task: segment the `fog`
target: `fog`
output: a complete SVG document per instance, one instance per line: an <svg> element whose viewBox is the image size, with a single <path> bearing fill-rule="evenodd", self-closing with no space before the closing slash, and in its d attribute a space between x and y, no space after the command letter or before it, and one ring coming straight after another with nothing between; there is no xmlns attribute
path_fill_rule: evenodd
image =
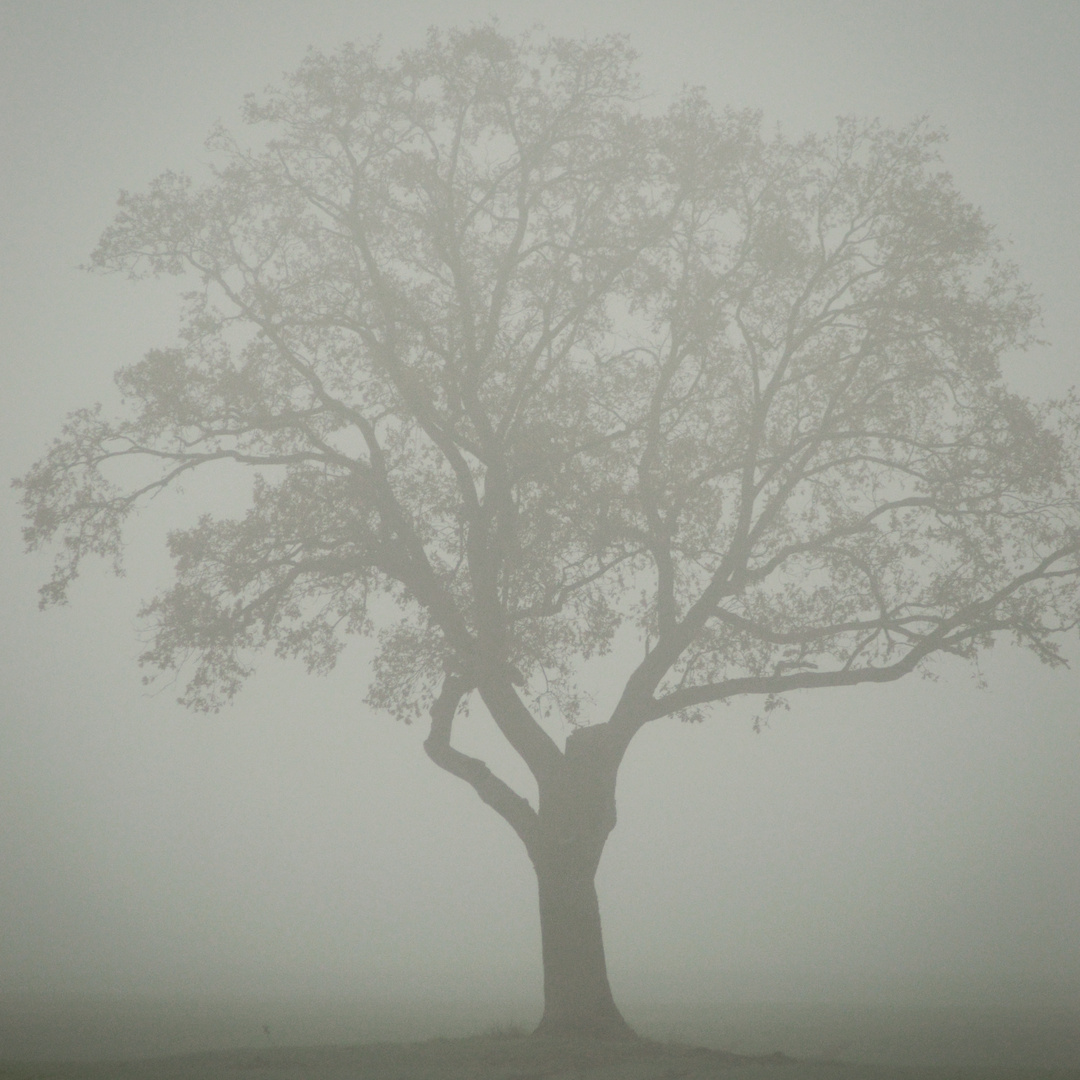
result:
<svg viewBox="0 0 1080 1080"><path fill-rule="evenodd" d="M540 1015L541 977L535 877L517 837L463 783L435 768L422 751L425 725L403 725L364 707L365 643L353 642L332 677L307 677L301 666L265 659L234 706L210 717L177 706L175 686L149 692L141 685L139 604L168 580L163 535L178 507L155 509L132 530L125 578L88 566L67 607L38 612L36 594L50 559L22 554L18 507L10 489L0 501L0 996L105 995L120 998L323 998L477 1004L476 1015L530 1024ZM1080 11L1073 2L699 2L304 2L56 2L0 5L2 282L0 286L0 472L23 475L74 408L110 397L112 371L175 337L180 281L134 283L81 271L123 188L137 189L166 168L200 173L205 135L218 119L237 127L240 101L298 64L306 48L383 37L387 53L417 43L427 25L455 26L497 15L509 34L541 21L548 31L572 36L629 33L647 89L664 102L685 83L704 85L713 103L759 107L789 134L826 129L847 112L901 124L923 113L951 134L943 154L961 192L984 209L1043 302L1045 345L1015 359L1007 374L1017 390L1043 398L1080 382L1080 68ZM661 720L637 736L619 773L618 820L597 876L612 989L627 1011L744 1002L937 1002L1080 1007L1080 675L1044 667L1001 642L975 672L959 662L938 662L933 680L797 695L756 734L753 703L720 709L702 726ZM478 713L456 740L467 750L491 736ZM496 748L491 761L520 779Z"/></svg>

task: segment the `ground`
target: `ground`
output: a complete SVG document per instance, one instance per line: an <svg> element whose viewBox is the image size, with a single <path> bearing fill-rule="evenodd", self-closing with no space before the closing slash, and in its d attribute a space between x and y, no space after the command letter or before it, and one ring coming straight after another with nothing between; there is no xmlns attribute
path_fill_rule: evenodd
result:
<svg viewBox="0 0 1080 1080"><path fill-rule="evenodd" d="M0 1080L704 1080L717 1077L726 1080L958 1080L1080 1080L1080 1067L964 1066L921 1068L798 1059L781 1054L744 1055L674 1043L580 1042L530 1038L515 1034L494 1034L480 1037L431 1039L421 1042L220 1051L142 1059L124 1062L0 1064Z"/></svg>

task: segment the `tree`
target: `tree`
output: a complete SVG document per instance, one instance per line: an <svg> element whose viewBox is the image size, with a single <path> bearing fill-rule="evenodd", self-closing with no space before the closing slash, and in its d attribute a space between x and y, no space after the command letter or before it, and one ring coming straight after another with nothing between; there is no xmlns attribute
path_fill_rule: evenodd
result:
<svg viewBox="0 0 1080 1080"><path fill-rule="evenodd" d="M938 160L939 136L920 121L900 130L844 119L828 137L763 138L757 115L716 111L694 90L657 115L637 112L633 58L625 42L510 39L489 27L429 36L424 46L383 64L375 48L311 54L282 88L246 102L246 120L274 134L250 147L220 129L208 141L219 162L203 186L168 172L141 194L125 194L92 259L94 267L140 275L194 274L177 346L154 351L116 376L127 412L110 421L99 407L74 413L46 456L21 480L30 548L58 541L60 554L42 603L63 601L85 555L119 558L124 521L157 493L224 461L251 475L251 501L232 518L205 517L168 537L176 583L144 608L153 633L144 663L164 671L188 669L185 704L213 711L234 696L264 648L328 671L351 634L376 643L369 702L407 720L429 712L428 756L474 789L520 837L538 877L545 997L541 1033L630 1036L608 987L594 874L615 819L616 772L633 735L662 716L699 720L716 704L749 694L771 709L791 691L897 680L944 653L970 658L1004 632L1051 664L1063 663L1056 641L1077 624L1080 557L1076 400L1038 407L1006 389L999 360L1033 341L1036 306L980 214L958 196ZM537 780L538 806L451 743L455 715L479 702ZM609 715L589 713L589 659L608 651L625 664L625 687ZM551 733L553 712L572 725L564 745Z"/></svg>

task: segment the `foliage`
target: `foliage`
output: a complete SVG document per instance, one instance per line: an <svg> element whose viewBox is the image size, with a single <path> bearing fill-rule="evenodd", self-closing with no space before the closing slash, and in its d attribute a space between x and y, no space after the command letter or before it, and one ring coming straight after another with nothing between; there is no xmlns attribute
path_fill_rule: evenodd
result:
<svg viewBox="0 0 1080 1080"><path fill-rule="evenodd" d="M1059 633L1077 624L1078 536L1076 406L1036 406L1007 390L1000 360L1032 342L1037 308L979 212L960 199L938 159L941 137L921 121L899 130L845 118L826 137L763 138L755 114L717 112L694 90L657 116L639 112L632 56L624 41L508 40L491 27L429 36L425 46L384 64L375 48L311 54L283 88L246 102L246 121L269 136L249 147L222 129L208 141L218 161L205 184L169 172L140 194L125 194L92 259L100 270L194 275L179 342L118 373L126 416L76 412L48 454L21 480L31 548L59 540L61 555L43 601L62 601L84 555L119 556L124 521L157 492L222 459L252 475L252 505L233 519L207 517L169 537L177 581L145 609L154 637L143 660L161 670L193 664L184 701L212 710L234 695L264 647L328 670L349 633L378 638L372 702L407 718L428 707L451 675L458 698L478 686L491 706L514 698L580 719L582 662L617 645L630 656L627 689L610 722L628 727L746 693L775 696L796 688L896 679L940 652L970 656L1004 631L1052 663Z"/></svg>

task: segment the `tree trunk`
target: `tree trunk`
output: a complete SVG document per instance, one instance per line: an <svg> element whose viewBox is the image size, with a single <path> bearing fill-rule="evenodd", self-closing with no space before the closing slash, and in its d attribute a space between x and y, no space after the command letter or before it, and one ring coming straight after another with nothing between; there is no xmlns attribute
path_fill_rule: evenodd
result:
<svg viewBox="0 0 1080 1080"><path fill-rule="evenodd" d="M615 1005L608 980L598 902L594 882L595 868L569 848L561 857L545 860L537 867L544 981L544 1013L535 1034L568 1037L617 1038L624 1039L635 1037Z"/></svg>
<svg viewBox="0 0 1080 1080"><path fill-rule="evenodd" d="M537 874L541 928L545 1007L536 1035L578 1038L631 1039L636 1037L615 1006L607 975L597 895L594 880L606 839L616 822L615 783L619 764L628 739L615 737L607 724L573 731L562 754L549 740L550 752L536 755L534 774L538 780L539 806L537 810L488 769L483 761L464 754L450 746L452 724L459 702L471 687L467 680L449 676L431 709L432 727L424 747L435 764L470 784L482 800L503 817L523 842ZM504 702L484 700L495 716ZM517 699L511 696L506 710L512 717ZM521 756L530 761L527 742Z"/></svg>
<svg viewBox="0 0 1080 1080"><path fill-rule="evenodd" d="M566 767L555 782L540 787L539 842L532 854L538 882L545 1004L537 1035L630 1039L636 1037L614 1003L607 975L595 876L606 839L615 823L615 777L617 762L578 741L575 747L573 736L567 747Z"/></svg>

